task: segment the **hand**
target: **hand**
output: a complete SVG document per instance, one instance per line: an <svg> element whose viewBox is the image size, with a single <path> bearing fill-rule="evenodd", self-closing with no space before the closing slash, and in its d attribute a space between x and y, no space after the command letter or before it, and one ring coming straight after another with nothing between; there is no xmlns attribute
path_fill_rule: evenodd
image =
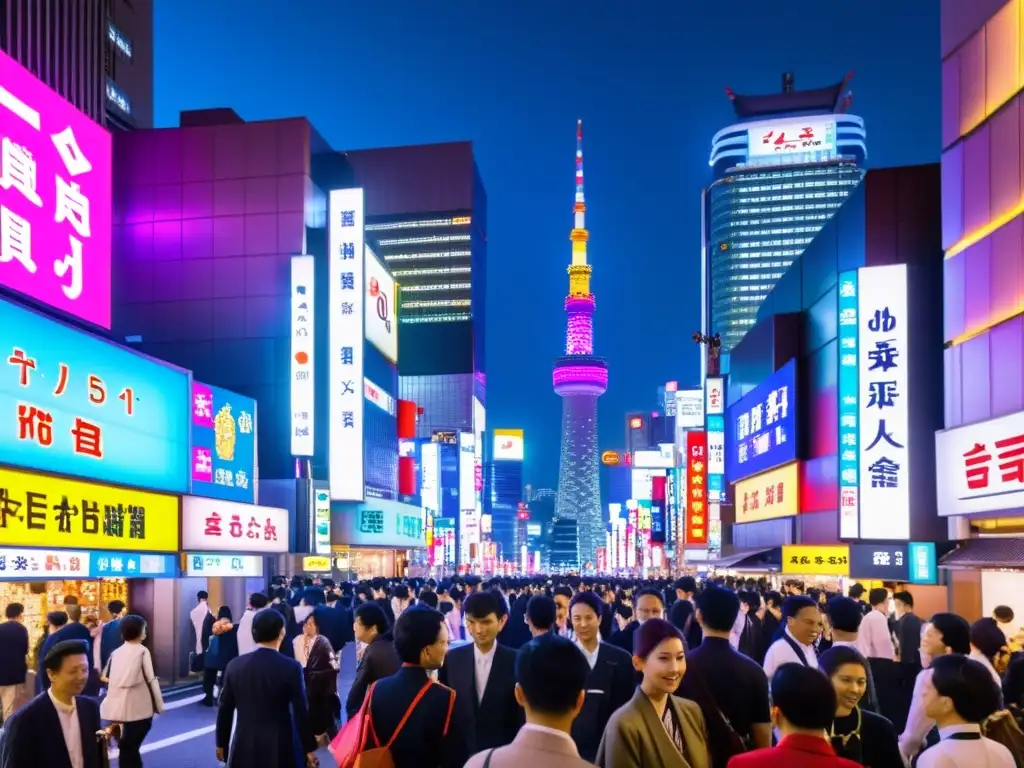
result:
<svg viewBox="0 0 1024 768"><path fill-rule="evenodd" d="M104 738L109 741L115 738L120 738L121 725L115 722L103 730Z"/></svg>
<svg viewBox="0 0 1024 768"><path fill-rule="evenodd" d="M319 760L315 754L311 752L306 755L307 766L310 768L318 768L319 764Z"/></svg>
<svg viewBox="0 0 1024 768"><path fill-rule="evenodd" d="M217 747L216 750L216 758L219 763L226 763L225 751L223 748Z"/></svg>

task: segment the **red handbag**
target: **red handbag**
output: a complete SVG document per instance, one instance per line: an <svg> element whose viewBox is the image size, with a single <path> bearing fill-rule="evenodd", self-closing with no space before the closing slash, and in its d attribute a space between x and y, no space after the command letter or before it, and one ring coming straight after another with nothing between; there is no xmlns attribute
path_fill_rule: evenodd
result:
<svg viewBox="0 0 1024 768"><path fill-rule="evenodd" d="M413 712L433 683L429 679L410 705L388 742L384 745L380 744L373 727L371 709L372 696L376 683L371 684L363 703L355 717L351 718L330 744L329 751L341 768L393 768L394 764L390 748Z"/></svg>

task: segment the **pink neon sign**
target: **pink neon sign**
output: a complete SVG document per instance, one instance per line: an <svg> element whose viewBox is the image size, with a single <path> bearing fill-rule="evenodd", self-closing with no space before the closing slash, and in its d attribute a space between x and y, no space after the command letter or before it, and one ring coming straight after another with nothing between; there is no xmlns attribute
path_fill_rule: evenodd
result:
<svg viewBox="0 0 1024 768"><path fill-rule="evenodd" d="M27 296L109 330L111 305L111 190L112 147L110 134L0 51L0 251L0 283Z"/></svg>

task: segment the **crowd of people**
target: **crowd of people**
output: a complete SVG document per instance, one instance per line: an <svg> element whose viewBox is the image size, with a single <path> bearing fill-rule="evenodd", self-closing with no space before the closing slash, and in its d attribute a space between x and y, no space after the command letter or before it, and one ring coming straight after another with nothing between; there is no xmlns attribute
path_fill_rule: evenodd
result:
<svg viewBox="0 0 1024 768"><path fill-rule="evenodd" d="M340 765L373 764L384 754L396 768L485 768L593 765L609 768L749 768L757 766L904 768L1024 767L1024 736L1017 722L1024 697L1024 660L1012 612L1004 606L972 624L951 612L918 618L910 591L853 586L845 596L790 581L778 592L762 580L658 581L565 577L519 579L377 580L355 584L275 577L268 594L254 593L237 623L226 605L214 612L202 591L189 618L196 634L191 668L202 675L205 706L216 706L216 758L234 768L316 765L316 751L327 744ZM103 744L116 738L122 767L142 766L139 750L162 703L142 619L111 603L112 620L101 628L67 631L73 610L48 617L53 629L40 649L40 694L15 712L11 690L24 676L28 648L19 605L9 605L0 632L0 698L5 712L0 768L53 765L98 768ZM343 701L338 686L339 658L349 644L357 659L355 677ZM47 738L59 722L64 740Z"/></svg>

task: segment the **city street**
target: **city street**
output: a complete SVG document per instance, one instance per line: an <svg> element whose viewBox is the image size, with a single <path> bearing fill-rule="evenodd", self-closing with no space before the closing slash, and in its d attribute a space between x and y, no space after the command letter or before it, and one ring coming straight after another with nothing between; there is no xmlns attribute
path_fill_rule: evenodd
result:
<svg viewBox="0 0 1024 768"><path fill-rule="evenodd" d="M203 707L198 704L202 696L191 693L183 697L168 697L165 714L157 716L142 749L145 768L214 768L218 765L215 755L215 727L216 709ZM355 646L349 643L343 654L339 683L339 693L343 702L354 677L355 665ZM334 766L334 761L326 749L322 749L318 754L322 766ZM118 765L116 749L111 751L111 766Z"/></svg>

